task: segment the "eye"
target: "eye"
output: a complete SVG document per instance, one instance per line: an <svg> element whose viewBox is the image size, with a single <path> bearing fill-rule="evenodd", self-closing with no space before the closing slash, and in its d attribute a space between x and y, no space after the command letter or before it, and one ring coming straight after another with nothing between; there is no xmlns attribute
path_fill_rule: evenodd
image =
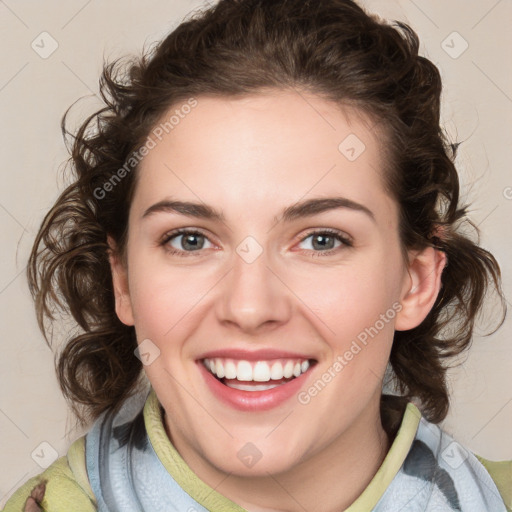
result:
<svg viewBox="0 0 512 512"><path fill-rule="evenodd" d="M179 229L166 234L161 243L169 253L184 256L189 256L189 253L200 252L201 249L210 247L205 247L205 242L212 244L205 235L198 230L184 229Z"/></svg>
<svg viewBox="0 0 512 512"><path fill-rule="evenodd" d="M324 229L322 230L317 230L309 233L306 237L302 238L301 243L305 242L306 240L311 239L311 245L312 249L305 249L308 250L312 250L315 252L320 252L326 254L330 254L336 252L344 246L351 247L353 246L351 239L339 231L330 229ZM339 244L336 246L336 241Z"/></svg>
<svg viewBox="0 0 512 512"><path fill-rule="evenodd" d="M179 229L166 234L160 243L168 253L184 257L195 255L199 256L202 249L211 248L213 245L205 234L198 230L194 229ZM311 231L308 235L301 239L300 244L311 238L311 248L302 249L316 253L329 254L337 252L340 248L353 246L351 239L343 233L336 230L328 229ZM211 245L205 247L205 243Z"/></svg>

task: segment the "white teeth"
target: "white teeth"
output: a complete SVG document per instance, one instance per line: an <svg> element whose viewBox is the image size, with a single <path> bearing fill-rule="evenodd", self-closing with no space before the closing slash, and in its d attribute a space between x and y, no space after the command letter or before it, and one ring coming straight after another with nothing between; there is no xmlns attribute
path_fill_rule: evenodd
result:
<svg viewBox="0 0 512 512"><path fill-rule="evenodd" d="M294 365L293 361L289 361L284 365L283 376L284 378L288 378L292 377L293 373Z"/></svg>
<svg viewBox="0 0 512 512"><path fill-rule="evenodd" d="M283 378L283 367L281 363L282 362L275 362L272 366L271 370L271 374L270 378L273 380L279 380Z"/></svg>
<svg viewBox="0 0 512 512"><path fill-rule="evenodd" d="M255 366L253 372L253 380L259 382L266 382L270 380L270 368L267 362L262 361L258 361Z"/></svg>
<svg viewBox="0 0 512 512"><path fill-rule="evenodd" d="M249 382L268 382L272 380L276 380L289 379L293 377L298 377L309 369L310 365L310 360L266 361L262 361L250 362L246 360L237 360L219 358L211 359L205 358L203 361L204 365L209 371L220 379L225 378L229 380L235 380ZM251 389L255 390L260 386L250 385ZM243 389L238 386L237 389Z"/></svg>
<svg viewBox="0 0 512 512"><path fill-rule="evenodd" d="M251 364L247 361L238 361L237 370L237 380L244 381L252 381L253 379L253 372ZM218 374L217 372L217 376L220 378Z"/></svg>
<svg viewBox="0 0 512 512"><path fill-rule="evenodd" d="M216 375L220 378L222 378L225 376L225 372L223 363L220 359L216 359L215 361L216 373L215 371Z"/></svg>
<svg viewBox="0 0 512 512"><path fill-rule="evenodd" d="M225 371L225 377L228 379L236 379L237 375L237 369L233 361L227 361L224 367Z"/></svg>

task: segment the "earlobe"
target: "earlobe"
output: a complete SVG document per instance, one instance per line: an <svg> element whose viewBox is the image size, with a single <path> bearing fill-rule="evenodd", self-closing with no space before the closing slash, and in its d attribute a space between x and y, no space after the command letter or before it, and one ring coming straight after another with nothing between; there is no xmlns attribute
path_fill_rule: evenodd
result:
<svg viewBox="0 0 512 512"><path fill-rule="evenodd" d="M112 237L108 236L109 254L109 259L112 276L115 299L115 303L116 313L121 322L127 325L134 325L133 313L131 303L128 282L127 271L119 255L116 244Z"/></svg>
<svg viewBox="0 0 512 512"><path fill-rule="evenodd" d="M432 247L428 247L420 251L416 251L410 255L410 260L408 270L408 276L404 283L404 289L402 292L401 302L402 308L396 318L395 329L401 331L412 329L421 324L431 310L436 300L442 285L441 278L443 270L447 262L447 258L445 253Z"/></svg>

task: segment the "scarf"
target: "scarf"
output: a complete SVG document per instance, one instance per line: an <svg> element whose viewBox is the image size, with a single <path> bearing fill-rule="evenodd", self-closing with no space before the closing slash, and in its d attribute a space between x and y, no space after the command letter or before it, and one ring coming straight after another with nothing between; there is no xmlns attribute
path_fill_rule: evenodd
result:
<svg viewBox="0 0 512 512"><path fill-rule="evenodd" d="M96 497L99 512L241 512L245 510L210 488L195 475L177 453L164 432L162 410L155 393L151 388L149 395L134 395L127 400L116 414L106 410L95 422L86 436L86 464L91 487ZM344 512L506 512L506 508L494 482L485 468L472 453L456 442L436 425L425 420L413 404L409 402L405 415L416 417L413 422L417 429L405 459L384 492L380 490L373 508L362 508L360 497ZM367 489L378 486L378 482L387 480L383 472L386 462L398 451L392 449ZM183 474L188 475L190 485L180 486L175 479L183 481ZM218 498L215 506L207 498L215 494ZM153 425L148 436L148 424ZM199 502L210 504L208 509Z"/></svg>

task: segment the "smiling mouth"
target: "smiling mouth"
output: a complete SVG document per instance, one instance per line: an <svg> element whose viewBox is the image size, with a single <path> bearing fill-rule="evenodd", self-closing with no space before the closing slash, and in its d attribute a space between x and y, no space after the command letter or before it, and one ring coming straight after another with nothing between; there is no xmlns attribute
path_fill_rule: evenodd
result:
<svg viewBox="0 0 512 512"><path fill-rule="evenodd" d="M299 377L310 369L317 361L313 359L284 359L264 361L255 361L239 360L224 358L218 358L210 359L206 358L201 361L206 369L219 381L228 387L244 391L263 391L272 389L287 383Z"/></svg>

